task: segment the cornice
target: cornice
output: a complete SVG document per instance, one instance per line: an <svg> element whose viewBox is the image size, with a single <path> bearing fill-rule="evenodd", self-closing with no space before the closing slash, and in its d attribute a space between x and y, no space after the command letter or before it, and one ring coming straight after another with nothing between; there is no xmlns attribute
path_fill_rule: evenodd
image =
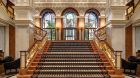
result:
<svg viewBox="0 0 140 78"><path fill-rule="evenodd" d="M126 20L110 20L108 24L106 25L111 25L113 27L120 27L118 28L122 27L125 27L128 21Z"/></svg>
<svg viewBox="0 0 140 78"><path fill-rule="evenodd" d="M36 13L35 8L30 6L14 6L14 10L16 11L17 10L26 10L24 11L28 10L33 11L35 13Z"/></svg>
<svg viewBox="0 0 140 78"><path fill-rule="evenodd" d="M137 19L136 21L132 23L132 26L140 26L140 19Z"/></svg>
<svg viewBox="0 0 140 78"><path fill-rule="evenodd" d="M5 20L0 18L0 26L9 26L10 25L15 26L15 22L12 20Z"/></svg>
<svg viewBox="0 0 140 78"><path fill-rule="evenodd" d="M25 26L34 25L33 22L34 21L28 20L15 20L15 25L18 26Z"/></svg>
<svg viewBox="0 0 140 78"><path fill-rule="evenodd" d="M68 7L81 8L87 8L85 7L94 8L92 7L97 8L104 8L105 10L106 6L105 8L106 4L107 3L93 3L87 2L89 3L41 3L43 4L38 3L34 3L34 7L37 8L44 8L42 7L46 8L44 7L53 8L58 8L56 7L60 8L64 7L64 8Z"/></svg>
<svg viewBox="0 0 140 78"><path fill-rule="evenodd" d="M125 6L110 6L110 9L113 10L125 10L129 7Z"/></svg>

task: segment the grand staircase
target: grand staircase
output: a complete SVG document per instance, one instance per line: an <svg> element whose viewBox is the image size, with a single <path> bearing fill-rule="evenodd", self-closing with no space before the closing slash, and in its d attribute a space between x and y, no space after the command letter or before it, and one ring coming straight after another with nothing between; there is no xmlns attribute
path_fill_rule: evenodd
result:
<svg viewBox="0 0 140 78"><path fill-rule="evenodd" d="M44 49L43 52L37 54L37 55L29 67L28 72L28 74L32 74L31 77L32 78L123 78L120 76L114 76L115 72L110 64L103 53L99 51L95 45L96 44L91 44L90 41L52 41L49 47L49 49L47 45Z"/></svg>

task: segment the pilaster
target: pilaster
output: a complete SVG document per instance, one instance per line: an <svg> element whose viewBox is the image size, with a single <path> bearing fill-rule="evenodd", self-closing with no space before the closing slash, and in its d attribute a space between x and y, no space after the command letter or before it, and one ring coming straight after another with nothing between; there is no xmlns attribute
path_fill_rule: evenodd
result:
<svg viewBox="0 0 140 78"><path fill-rule="evenodd" d="M16 34L16 58L19 58L20 56L20 51L27 51L29 47L33 44L34 40L33 39L33 33L34 29L33 28L34 26L33 21L34 21L33 17L35 13L35 10L33 6L32 8L33 2L32 4L32 0L15 0L15 8L14 6L15 12L15 18Z"/></svg>
<svg viewBox="0 0 140 78"><path fill-rule="evenodd" d="M99 22L100 27L101 27L105 26L106 22L106 17L104 16L99 16L99 18L100 24Z"/></svg>
<svg viewBox="0 0 140 78"><path fill-rule="evenodd" d="M84 33L85 21L85 17L83 16L78 16L79 21L78 25L79 23L78 27L79 31L79 40L84 40Z"/></svg>
<svg viewBox="0 0 140 78"><path fill-rule="evenodd" d="M113 48L115 51L122 51L122 57L125 58L125 29L127 21L126 22L125 12L127 8L127 6L125 6L125 0L117 0L119 1L115 0L108 0L109 2L108 1L108 6L106 10L107 22L107 36L110 43L109 43Z"/></svg>
<svg viewBox="0 0 140 78"><path fill-rule="evenodd" d="M61 40L61 35L62 25L62 21L63 17L61 16L57 16L55 17L56 23L56 40Z"/></svg>
<svg viewBox="0 0 140 78"><path fill-rule="evenodd" d="M34 23L37 27L41 27L42 26L41 23L41 18L43 17L39 16L34 16Z"/></svg>
<svg viewBox="0 0 140 78"><path fill-rule="evenodd" d="M125 20L110 20L110 22L108 24L107 31L109 32L107 32L109 36L111 41L110 40L111 43L110 44L113 48L115 51L122 51L122 57L125 58L125 28L127 21Z"/></svg>

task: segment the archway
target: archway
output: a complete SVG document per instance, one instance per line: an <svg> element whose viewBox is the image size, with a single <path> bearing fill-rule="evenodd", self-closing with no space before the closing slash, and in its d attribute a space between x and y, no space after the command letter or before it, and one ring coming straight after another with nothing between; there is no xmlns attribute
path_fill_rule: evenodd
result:
<svg viewBox="0 0 140 78"><path fill-rule="evenodd" d="M54 34L56 34L55 27L55 14L53 10L49 9L44 9L46 10L43 10L42 14L41 12L42 18L42 26L43 30L47 31L48 39L51 40L55 40L56 39L56 35Z"/></svg>
<svg viewBox="0 0 140 78"><path fill-rule="evenodd" d="M63 27L62 32L63 30L62 35L64 36L62 36L64 40L77 40L78 37L77 36L78 32L77 31L78 26L77 28L78 22L78 18L77 20L78 13L75 9L71 8L68 8L64 10L62 14L63 16Z"/></svg>
<svg viewBox="0 0 140 78"><path fill-rule="evenodd" d="M96 30L99 26L99 18L98 20L99 12L95 9L91 9L87 10L87 12L85 14L85 40L93 40L94 36L94 30Z"/></svg>

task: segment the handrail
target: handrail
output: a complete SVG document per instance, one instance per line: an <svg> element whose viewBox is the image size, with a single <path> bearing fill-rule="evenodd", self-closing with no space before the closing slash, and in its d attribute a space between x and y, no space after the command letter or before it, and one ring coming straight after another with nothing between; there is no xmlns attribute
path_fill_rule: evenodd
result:
<svg viewBox="0 0 140 78"><path fill-rule="evenodd" d="M116 59L115 50L107 43L106 39L107 35L106 30L106 26L105 26L101 28L100 28L94 32L95 36L95 42L98 47L102 50L108 59L114 69L116 68ZM103 39L103 37L104 37L104 38Z"/></svg>
<svg viewBox="0 0 140 78"><path fill-rule="evenodd" d="M37 39L36 40L33 44L28 50L27 52L29 53L27 57L27 61L26 65L28 65L25 67L28 67L29 63L27 62L31 62L30 61L35 54L36 52L37 51L42 49L47 40L47 32L40 28L36 26L34 26L34 35L38 35L42 37L43 38L39 39L41 38ZM44 41L45 39L45 43Z"/></svg>
<svg viewBox="0 0 140 78"><path fill-rule="evenodd" d="M35 38L35 40L33 44L32 43L32 47L31 45L27 51L21 51L20 58L21 56L21 70L25 69L26 70L27 70L33 60L38 52L42 52L44 50L42 50L44 46L48 39L47 36L47 32L44 30L34 25L34 29L33 27L34 33L33 34ZM37 38L38 37L40 38Z"/></svg>

